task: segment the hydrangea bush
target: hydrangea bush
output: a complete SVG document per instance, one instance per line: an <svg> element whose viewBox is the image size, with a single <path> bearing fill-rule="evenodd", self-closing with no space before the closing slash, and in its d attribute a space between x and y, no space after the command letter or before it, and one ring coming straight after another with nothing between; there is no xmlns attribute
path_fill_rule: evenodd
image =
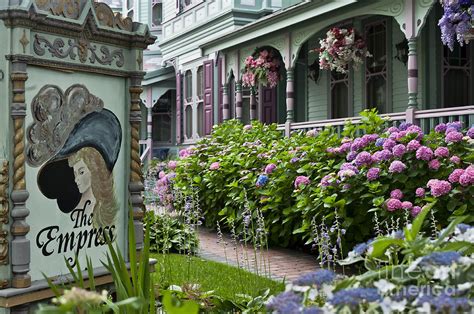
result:
<svg viewBox="0 0 474 314"><path fill-rule="evenodd" d="M424 134L418 126L403 123L395 128L372 112L362 112L362 125L347 124L341 136L332 128L295 133L289 138L283 136L274 125L263 125L256 122L246 127L233 119L215 128L211 137L204 139L195 146L181 151L176 169L175 186L185 194L197 189L206 224L215 228L216 221L225 218L233 219L236 227L243 229L243 208L259 209L263 214L271 242L283 246L298 243L316 244L319 250L328 250L328 259L340 259L354 244L368 240L374 233L378 235L396 230L410 223L426 204L436 201L429 223L432 229L438 230L447 224L453 217L470 214L470 223L473 219L474 202L473 129L456 122L438 125L430 134Z"/></svg>

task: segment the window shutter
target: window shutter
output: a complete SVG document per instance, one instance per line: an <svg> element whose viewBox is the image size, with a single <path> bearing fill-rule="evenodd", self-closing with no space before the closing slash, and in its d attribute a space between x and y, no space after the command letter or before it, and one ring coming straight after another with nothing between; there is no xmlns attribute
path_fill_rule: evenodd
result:
<svg viewBox="0 0 474 314"><path fill-rule="evenodd" d="M179 71L176 75L176 142L177 144L181 143L181 110L182 90L182 75Z"/></svg>
<svg viewBox="0 0 474 314"><path fill-rule="evenodd" d="M211 134L213 123L213 60L203 62L204 76L203 81L204 85L203 87L204 91L203 95L204 115L204 135L208 135Z"/></svg>
<svg viewBox="0 0 474 314"><path fill-rule="evenodd" d="M222 58L218 58L218 92L219 90L218 97L218 123L222 123L223 119L223 89L222 70L223 65L222 62Z"/></svg>

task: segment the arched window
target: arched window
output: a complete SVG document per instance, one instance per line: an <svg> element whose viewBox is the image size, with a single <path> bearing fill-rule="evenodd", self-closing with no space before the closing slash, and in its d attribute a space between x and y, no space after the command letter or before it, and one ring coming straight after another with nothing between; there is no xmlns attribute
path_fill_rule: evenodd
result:
<svg viewBox="0 0 474 314"><path fill-rule="evenodd" d="M190 69L185 72L184 81L184 117L185 135L186 139L192 139L193 135L193 107L192 84L192 73Z"/></svg>
<svg viewBox="0 0 474 314"><path fill-rule="evenodd" d="M152 8L151 10L152 14L151 25L153 27L157 27L161 25L162 21L162 0L152 0L151 4Z"/></svg>

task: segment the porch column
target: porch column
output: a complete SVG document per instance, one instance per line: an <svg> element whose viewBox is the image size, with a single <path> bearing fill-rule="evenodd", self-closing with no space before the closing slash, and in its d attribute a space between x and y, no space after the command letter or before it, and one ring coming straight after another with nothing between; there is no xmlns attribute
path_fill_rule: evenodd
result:
<svg viewBox="0 0 474 314"><path fill-rule="evenodd" d="M408 42L408 46L409 50L408 55L408 107L406 113L406 123L416 123L415 119L414 114L418 107L417 97L418 93L418 77L417 54L417 48L416 37L411 37Z"/></svg>
<svg viewBox="0 0 474 314"><path fill-rule="evenodd" d="M257 120L257 105L255 92L253 88L251 88L250 93L250 120Z"/></svg>
<svg viewBox="0 0 474 314"><path fill-rule="evenodd" d="M149 162L152 158L153 147L152 132L152 107L148 107L147 110L147 146L148 146L150 150L147 158L148 158Z"/></svg>
<svg viewBox="0 0 474 314"><path fill-rule="evenodd" d="M223 114L222 112L223 120L225 121L230 119L229 101L228 88L229 88L228 84L224 84L223 87L223 108L222 106Z"/></svg>
<svg viewBox="0 0 474 314"><path fill-rule="evenodd" d="M290 123L294 121L294 69L292 68L288 68L287 71L287 76L286 97L286 108L287 112L286 123Z"/></svg>
<svg viewBox="0 0 474 314"><path fill-rule="evenodd" d="M239 82L236 82L236 118L241 121L242 119L242 85L241 81L237 81Z"/></svg>

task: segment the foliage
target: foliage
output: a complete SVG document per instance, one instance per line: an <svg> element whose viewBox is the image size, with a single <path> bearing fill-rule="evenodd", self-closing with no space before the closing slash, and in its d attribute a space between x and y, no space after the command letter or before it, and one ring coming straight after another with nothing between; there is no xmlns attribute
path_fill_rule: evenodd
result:
<svg viewBox="0 0 474 314"><path fill-rule="evenodd" d="M378 235L399 229L403 225L408 225L425 204L438 200L430 217L433 230L444 227L457 216L470 215L467 221L472 223L474 207L473 167L468 167L474 159L473 148L474 128L462 134L461 123L442 124L428 134L424 134L419 127L403 123L398 127L389 127L389 122L381 118L373 111L361 112L363 123L356 125L348 123L340 136L334 128L295 133L289 138L283 136L274 125L263 125L257 122L245 127L234 119L214 128L211 138L204 139L195 146L181 151L173 181L174 187L186 195L193 195L197 191L207 227L215 227L217 221L225 218L233 221L239 234L244 228L244 212L246 207L251 209L252 218L256 219L260 211L263 215L271 243L285 246L305 241L327 251L325 262L341 258L344 252L355 244L369 239L374 232Z"/></svg>
<svg viewBox="0 0 474 314"><path fill-rule="evenodd" d="M474 276L474 227L460 223L465 217L455 220L435 238L428 237L420 231L423 221L430 210L428 206L415 220L412 225L397 233L376 238L373 242L359 244L352 252L352 262L363 261L367 270L364 274L349 277L337 275L328 270L321 270L301 277L287 287L286 292L271 299L267 303L268 309L278 313L289 313L291 309L304 313L310 309L315 313L350 313L366 311L376 313L380 312L389 313L395 312L422 313L470 313L474 307L474 290L472 289ZM363 256L359 261L353 256Z"/></svg>
<svg viewBox="0 0 474 314"><path fill-rule="evenodd" d="M145 218L145 222L146 226L149 226L150 234L150 252L181 252L179 253L194 252L197 250L199 242L196 232L188 225L184 222L182 217L176 216L172 216L168 214L156 214L152 211L148 211Z"/></svg>
<svg viewBox="0 0 474 314"><path fill-rule="evenodd" d="M201 259L197 257L172 254L167 255L157 254L151 254L157 261L158 268L154 276L155 282L159 283L161 294L168 291L175 297L181 300L193 300L199 303L201 309L221 311L245 310L261 308L269 296L283 290L285 284L268 279L229 265Z"/></svg>

